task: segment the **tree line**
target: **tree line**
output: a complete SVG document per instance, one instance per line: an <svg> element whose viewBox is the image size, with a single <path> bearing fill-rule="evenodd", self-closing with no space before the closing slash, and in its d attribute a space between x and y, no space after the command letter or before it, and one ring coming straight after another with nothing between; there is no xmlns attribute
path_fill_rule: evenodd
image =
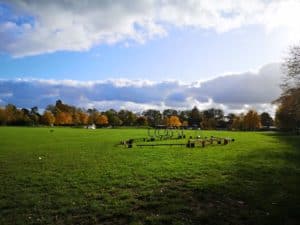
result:
<svg viewBox="0 0 300 225"><path fill-rule="evenodd" d="M174 127L200 127L203 129L221 129L244 130L256 130L262 127L269 127L274 125L282 130L297 130L299 134L300 126L300 45L296 45L291 47L288 55L284 61L283 66L284 78L281 87L283 91L280 97L272 103L278 105L274 122L270 115L265 111L259 115L255 110L250 110L246 113L237 115L231 113L225 116L223 110L212 108L207 110L199 111L197 106L190 110L178 111L174 109L167 109L163 111L152 109L147 110L141 113L137 113L127 110L123 110L117 111L113 109L101 112L96 109L89 109L87 110L63 103L60 99L53 105L49 105L41 115L37 107L29 109L24 108L20 109L12 104L9 104L2 108L0 106L0 125L14 125L35 126L40 125L73 126L81 126L90 124L94 124L100 127L109 126L115 127L118 126L151 126L164 125Z"/></svg>
<svg viewBox="0 0 300 225"><path fill-rule="evenodd" d="M272 117L266 112L259 115L256 111L250 110L245 114L238 115L231 113L225 116L223 110L213 108L201 111L196 107L190 110L179 111L174 109L166 109L162 111L150 109L140 113L135 113L129 110L121 110L117 111L113 109L101 112L96 109L87 109L80 108L64 103L58 99L55 104L47 106L43 113L40 114L38 108L34 107L30 109L23 108L19 109L12 104L8 104L4 108L0 108L0 125L25 126L36 126L40 125L53 126L85 126L93 124L99 127L105 127L109 126L113 127L124 126L150 126L154 127L158 125L164 125L170 127L199 127L203 129L223 129L246 130L256 130L262 127L271 127L274 123Z"/></svg>
<svg viewBox="0 0 300 225"><path fill-rule="evenodd" d="M300 45L296 45L290 47L288 55L284 60L282 68L285 76L282 82L281 87L283 92L279 98L272 103L278 104L278 108L276 114L276 119L277 125L280 129L285 130L295 130L296 128L298 135L300 132L300 72Z"/></svg>

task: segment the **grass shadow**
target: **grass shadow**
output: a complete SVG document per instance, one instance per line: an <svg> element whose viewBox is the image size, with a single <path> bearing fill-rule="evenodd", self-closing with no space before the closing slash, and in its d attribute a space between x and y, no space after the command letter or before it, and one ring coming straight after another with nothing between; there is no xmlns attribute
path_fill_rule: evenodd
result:
<svg viewBox="0 0 300 225"><path fill-rule="evenodd" d="M284 133L263 133L262 135L269 137L272 141L281 143L281 148L277 149L267 148L249 152L240 156L236 162L231 167L231 175L232 179L227 181L225 188L229 194L246 202L252 209L256 209L264 213L256 218L259 219L259 224L282 224L295 225L300 223L300 140L299 136L291 135Z"/></svg>
<svg viewBox="0 0 300 225"><path fill-rule="evenodd" d="M150 193L136 195L137 202L132 205L132 212L127 223L139 221L142 224L255 224L276 224L295 225L300 223L300 137L277 133L263 133L262 135L273 138L270 140L282 143L282 149L259 149L241 155L228 167L221 172L227 176L225 183L218 183L205 186L195 183L195 177L179 178L164 183L156 190Z"/></svg>

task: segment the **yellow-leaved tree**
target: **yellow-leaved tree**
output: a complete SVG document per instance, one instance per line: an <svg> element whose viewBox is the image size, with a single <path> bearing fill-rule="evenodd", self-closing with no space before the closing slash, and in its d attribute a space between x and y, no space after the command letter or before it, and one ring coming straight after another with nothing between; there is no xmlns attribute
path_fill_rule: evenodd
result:
<svg viewBox="0 0 300 225"><path fill-rule="evenodd" d="M52 126L55 122L55 116L49 111L45 111L41 118L43 124Z"/></svg>
<svg viewBox="0 0 300 225"><path fill-rule="evenodd" d="M249 110L247 114L244 116L243 123L245 130L250 130L252 131L257 129L261 127L260 121L260 117L257 112L253 110Z"/></svg>
<svg viewBox="0 0 300 225"><path fill-rule="evenodd" d="M181 120L176 116L172 116L168 117L166 121L166 125L172 127L179 127L183 124L179 121Z"/></svg>
<svg viewBox="0 0 300 225"><path fill-rule="evenodd" d="M283 65L284 80L281 86L283 92L279 98L272 103L277 103L278 107L275 119L277 127L283 130L296 130L298 135L300 135L300 44L291 47L289 51L288 55L285 59Z"/></svg>

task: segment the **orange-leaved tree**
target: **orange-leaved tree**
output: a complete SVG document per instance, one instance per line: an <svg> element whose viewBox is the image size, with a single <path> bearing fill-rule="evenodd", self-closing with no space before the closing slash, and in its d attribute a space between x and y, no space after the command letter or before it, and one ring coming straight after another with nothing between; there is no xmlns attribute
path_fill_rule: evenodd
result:
<svg viewBox="0 0 300 225"><path fill-rule="evenodd" d="M87 113L83 112L78 112L78 113L80 124L85 125L89 124L88 123L88 121L89 117Z"/></svg>
<svg viewBox="0 0 300 225"><path fill-rule="evenodd" d="M99 115L96 119L96 125L103 126L109 125L108 124L108 119L106 115Z"/></svg>
<svg viewBox="0 0 300 225"><path fill-rule="evenodd" d="M58 112L56 115L55 120L55 124L60 125L71 125L73 123L72 119L72 115L70 113L66 112Z"/></svg>

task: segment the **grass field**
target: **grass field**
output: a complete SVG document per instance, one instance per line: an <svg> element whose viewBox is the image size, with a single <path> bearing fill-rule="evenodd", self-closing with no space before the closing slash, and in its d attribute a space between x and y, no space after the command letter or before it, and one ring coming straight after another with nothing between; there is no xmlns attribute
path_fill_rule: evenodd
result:
<svg viewBox="0 0 300 225"><path fill-rule="evenodd" d="M126 148L114 146L121 140L136 137L147 137L147 131L142 129L104 129L92 130L69 128L54 128L52 133L49 128L24 128L0 127L0 225L17 224L189 224L300 224L300 137L273 133L237 132L205 131L201 134L207 136L211 135L236 138L235 142L225 146L211 146L203 148L189 149L184 147ZM190 136L195 131L189 131Z"/></svg>

